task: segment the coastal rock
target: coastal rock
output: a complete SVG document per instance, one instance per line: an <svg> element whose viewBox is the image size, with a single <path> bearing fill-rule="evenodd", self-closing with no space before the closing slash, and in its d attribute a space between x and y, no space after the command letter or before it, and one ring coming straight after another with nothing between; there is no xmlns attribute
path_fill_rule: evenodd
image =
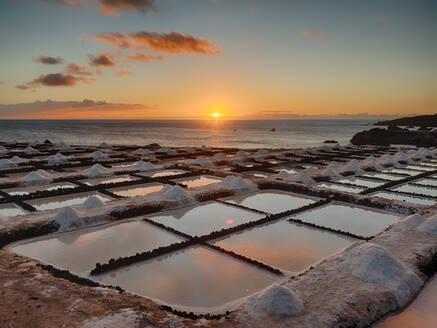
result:
<svg viewBox="0 0 437 328"><path fill-rule="evenodd" d="M437 146L437 134L429 131L409 131L408 129L394 128L382 129L384 128L375 128L369 130L363 131L356 134L352 137L351 142L355 145L366 145L364 144L387 146L391 144L400 144L421 146L426 147Z"/></svg>

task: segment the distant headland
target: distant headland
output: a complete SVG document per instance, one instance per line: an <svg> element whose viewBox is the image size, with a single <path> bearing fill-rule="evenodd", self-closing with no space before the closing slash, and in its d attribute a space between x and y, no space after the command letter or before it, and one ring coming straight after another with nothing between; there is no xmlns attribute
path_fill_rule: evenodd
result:
<svg viewBox="0 0 437 328"><path fill-rule="evenodd" d="M406 117L390 120L376 122L374 125L381 126L409 126L432 127L437 127L437 114L434 114L430 115L423 115L408 117Z"/></svg>

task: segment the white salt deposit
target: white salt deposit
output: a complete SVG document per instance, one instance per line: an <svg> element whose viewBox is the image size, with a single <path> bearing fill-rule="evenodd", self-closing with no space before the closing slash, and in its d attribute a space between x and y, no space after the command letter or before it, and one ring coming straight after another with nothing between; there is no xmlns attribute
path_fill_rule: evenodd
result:
<svg viewBox="0 0 437 328"><path fill-rule="evenodd" d="M200 156L194 160L194 164L201 165L199 166L210 167L215 165L210 161L205 158L206 157Z"/></svg>
<svg viewBox="0 0 437 328"><path fill-rule="evenodd" d="M109 156L99 151L95 151L95 152L91 154L92 158L95 160L107 159L108 157Z"/></svg>
<svg viewBox="0 0 437 328"><path fill-rule="evenodd" d="M26 146L28 147L24 148L23 152L26 154L39 154L40 152L32 147L33 146Z"/></svg>
<svg viewBox="0 0 437 328"><path fill-rule="evenodd" d="M423 281L413 272L407 268L392 255L391 253L381 246L367 242L356 242L347 248L343 253L338 256L338 260L341 268L351 274L355 277L366 282L387 288L395 295L399 306L405 305L410 299L423 285Z"/></svg>
<svg viewBox="0 0 437 328"><path fill-rule="evenodd" d="M174 154L175 152L174 150L166 147L161 147L161 148L156 151L159 152L160 152L168 154Z"/></svg>
<svg viewBox="0 0 437 328"><path fill-rule="evenodd" d="M259 150L253 155L258 156L267 156L271 153L269 151L264 149L261 149Z"/></svg>
<svg viewBox="0 0 437 328"><path fill-rule="evenodd" d="M234 157L237 158L243 159L247 159L248 157L248 156L245 152L240 150L240 151L237 152Z"/></svg>
<svg viewBox="0 0 437 328"><path fill-rule="evenodd" d="M185 190L181 187L177 185L174 186L170 185L164 185L164 187L159 191L156 193L158 194L165 198L169 200L184 201L184 202L191 201L189 202L194 201L194 198Z"/></svg>
<svg viewBox="0 0 437 328"><path fill-rule="evenodd" d="M415 227L419 226L421 224L425 221L425 217L419 214L415 214L408 216L400 221L410 226Z"/></svg>
<svg viewBox="0 0 437 328"><path fill-rule="evenodd" d="M133 153L141 155L142 156L149 156L153 154L153 152L148 149L138 148L140 149L138 149Z"/></svg>
<svg viewBox="0 0 437 328"><path fill-rule="evenodd" d="M216 153L213 157L213 159L218 161L225 160L227 159L226 155L222 153Z"/></svg>
<svg viewBox="0 0 437 328"><path fill-rule="evenodd" d="M68 158L60 153L59 152L55 155L52 155L47 158L47 160L49 164L53 164L62 163L68 161Z"/></svg>
<svg viewBox="0 0 437 328"><path fill-rule="evenodd" d="M69 206L65 207L64 207L60 210L59 211L54 218L55 218L56 223L58 223L60 227L59 227L58 231L61 232L70 230L73 228L79 228L83 226L83 221L80 217L79 213L73 208Z"/></svg>
<svg viewBox="0 0 437 328"><path fill-rule="evenodd" d="M316 181L306 175L302 173L298 173L289 177L288 180L298 183L307 184L316 184Z"/></svg>
<svg viewBox="0 0 437 328"><path fill-rule="evenodd" d="M363 173L363 171L360 167L358 161L355 159L354 159L350 161L344 166L340 169L340 172L353 172L357 174L359 174Z"/></svg>
<svg viewBox="0 0 437 328"><path fill-rule="evenodd" d="M190 147L186 147L182 149L185 150L185 151L190 153L195 151L194 148Z"/></svg>
<svg viewBox="0 0 437 328"><path fill-rule="evenodd" d="M81 328L121 328L119 327L128 328L137 328L141 322L142 316L138 315L131 309L124 309L120 312L115 314L111 314L104 317L98 318L92 318L87 320L83 322Z"/></svg>
<svg viewBox="0 0 437 328"><path fill-rule="evenodd" d="M297 316L303 313L304 309L304 305L295 292L289 288L279 285L274 285L259 294L249 298L248 302L246 306L250 310L258 313L262 313L279 316Z"/></svg>
<svg viewBox="0 0 437 328"><path fill-rule="evenodd" d="M16 165L12 162L8 159L1 159L0 162L0 168L8 168Z"/></svg>
<svg viewBox="0 0 437 328"><path fill-rule="evenodd" d="M2 154L7 152L8 151L7 148L6 148L2 145L0 145L0 153L2 153Z"/></svg>
<svg viewBox="0 0 437 328"><path fill-rule="evenodd" d="M338 179L343 178L343 176L335 171L331 168L327 168L321 172L320 176L324 177L328 177L332 179Z"/></svg>
<svg viewBox="0 0 437 328"><path fill-rule="evenodd" d="M139 170L146 171L155 170L156 168L157 167L150 162L138 161L133 166L134 168Z"/></svg>
<svg viewBox="0 0 437 328"><path fill-rule="evenodd" d="M48 183L52 180L51 179L50 175L46 172L44 170L40 169L40 170L30 172L30 173L26 175L23 179L26 184L41 184Z"/></svg>
<svg viewBox="0 0 437 328"><path fill-rule="evenodd" d="M394 165L395 163L392 156L388 154L385 154L377 159L378 163L382 165Z"/></svg>
<svg viewBox="0 0 437 328"><path fill-rule="evenodd" d="M383 167L374 159L368 160L370 159L367 159L361 163L360 166L364 168L371 168L378 171L383 169Z"/></svg>
<svg viewBox="0 0 437 328"><path fill-rule="evenodd" d="M284 171L280 171L276 176L277 178L284 179L288 178L290 174L288 172Z"/></svg>
<svg viewBox="0 0 437 328"><path fill-rule="evenodd" d="M101 148L109 148L109 145L107 143L103 142L99 144L98 147Z"/></svg>
<svg viewBox="0 0 437 328"><path fill-rule="evenodd" d="M14 156L9 160L13 163L21 163L27 161L17 156Z"/></svg>
<svg viewBox="0 0 437 328"><path fill-rule="evenodd" d="M100 164L94 164L92 167L86 170L85 171L85 172L89 178L103 177L106 176L111 175L112 173L110 170L104 167Z"/></svg>
<svg viewBox="0 0 437 328"><path fill-rule="evenodd" d="M307 168L306 168L304 172L306 173L304 174L310 175L315 174L313 173L317 172L317 168L311 166Z"/></svg>
<svg viewBox="0 0 437 328"><path fill-rule="evenodd" d="M227 176L223 181L223 183L229 187L236 189L248 189L246 190L256 189L256 187L251 183L249 181L238 176Z"/></svg>
<svg viewBox="0 0 437 328"><path fill-rule="evenodd" d="M92 208L101 207L105 205L104 200L104 198L98 195L93 195L89 197L80 205L84 208Z"/></svg>

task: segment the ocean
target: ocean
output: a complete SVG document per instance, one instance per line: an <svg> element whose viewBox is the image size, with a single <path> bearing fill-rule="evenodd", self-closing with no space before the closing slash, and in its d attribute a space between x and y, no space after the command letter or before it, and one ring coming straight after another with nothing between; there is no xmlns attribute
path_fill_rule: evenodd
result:
<svg viewBox="0 0 437 328"><path fill-rule="evenodd" d="M355 133L370 128L375 121L367 120L259 120L255 121L201 120L195 121L155 120L15 120L0 120L0 141L33 141L37 140L42 141L48 139L53 142L59 142L63 141L69 144L82 144L87 145L98 144L103 141L110 144L130 144L143 145L151 143L157 143L163 146L199 146L203 145L221 147L252 148L290 148L309 147L321 145L326 139L332 139L342 143L348 143Z"/></svg>

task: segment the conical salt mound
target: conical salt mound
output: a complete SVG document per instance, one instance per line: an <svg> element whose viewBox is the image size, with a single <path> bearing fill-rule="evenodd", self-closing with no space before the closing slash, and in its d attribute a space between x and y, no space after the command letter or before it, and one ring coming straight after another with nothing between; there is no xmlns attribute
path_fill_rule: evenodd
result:
<svg viewBox="0 0 437 328"><path fill-rule="evenodd" d="M302 314L304 309L304 306L302 302L298 297L295 292L283 286L279 285L274 285L266 290L257 297L251 298L248 303L248 306L253 308L257 312L263 312L267 314L279 316L296 316Z"/></svg>
<svg viewBox="0 0 437 328"><path fill-rule="evenodd" d="M109 145L107 143L103 142L101 143L100 143L98 147L103 148L109 148Z"/></svg>
<svg viewBox="0 0 437 328"><path fill-rule="evenodd" d="M41 184L50 182L51 179L50 178L49 174L43 170L36 170L38 171L33 171L26 175L23 179L24 180L26 184Z"/></svg>
<svg viewBox="0 0 437 328"><path fill-rule="evenodd" d="M234 157L242 159L244 159L248 158L248 155L243 151L238 151L235 155Z"/></svg>
<svg viewBox="0 0 437 328"><path fill-rule="evenodd" d="M5 146L0 145L0 153L6 153L8 151L7 148L3 147Z"/></svg>
<svg viewBox="0 0 437 328"><path fill-rule="evenodd" d="M284 179L289 177L289 173L288 173L285 171L281 171L277 174L277 178L279 178Z"/></svg>
<svg viewBox="0 0 437 328"><path fill-rule="evenodd" d="M93 178L106 176L111 174L109 170L104 167L100 164L94 164L92 167L87 170L87 173L88 177Z"/></svg>
<svg viewBox="0 0 437 328"><path fill-rule="evenodd" d="M31 146L26 146L28 147L24 148L23 152L26 154L35 154L40 153L39 151L35 149Z"/></svg>
<svg viewBox="0 0 437 328"><path fill-rule="evenodd" d="M23 159L17 156L13 156L10 160L11 162L16 163L20 163L24 161Z"/></svg>
<svg viewBox="0 0 437 328"><path fill-rule="evenodd" d="M266 156L270 154L270 152L269 151L264 149L262 149L258 150L255 154L255 156Z"/></svg>
<svg viewBox="0 0 437 328"><path fill-rule="evenodd" d="M146 171L155 170L156 168L157 167L150 162L138 161L133 166L137 169L144 171Z"/></svg>
<svg viewBox="0 0 437 328"><path fill-rule="evenodd" d="M96 151L91 155L94 160L107 159L108 157L107 155L99 151Z"/></svg>
<svg viewBox="0 0 437 328"><path fill-rule="evenodd" d="M254 188L254 185L250 183L246 180L238 176L227 176L223 181L223 183L232 188L239 189L245 189Z"/></svg>
<svg viewBox="0 0 437 328"><path fill-rule="evenodd" d="M297 173L299 174L294 175L289 178L289 180L297 183L310 184L316 184L315 180L314 180L311 178L302 173Z"/></svg>
<svg viewBox="0 0 437 328"><path fill-rule="evenodd" d="M213 166L212 162L208 160L204 157L203 156L199 156L199 158L198 156L194 162L194 164L195 164L206 167L211 166Z"/></svg>
<svg viewBox="0 0 437 328"><path fill-rule="evenodd" d="M194 201L194 198L186 191L181 187L176 185L174 186L169 185L165 185L159 192L159 194L160 194L166 198L171 200L182 201L190 200Z"/></svg>
<svg viewBox="0 0 437 328"><path fill-rule="evenodd" d="M59 225L60 226L58 230L59 231L64 231L69 230L74 227L80 227L82 224L79 214L76 210L71 207L67 206L68 207L64 207L56 214L55 219L55 220Z"/></svg>
<svg viewBox="0 0 437 328"><path fill-rule="evenodd" d="M336 172L331 168L328 168L322 172L321 176L326 177L328 177L332 179L337 179L342 178L344 177L340 174Z"/></svg>
<svg viewBox="0 0 437 328"><path fill-rule="evenodd" d="M15 165L14 164L14 163L7 159L1 159L0 162L0 168L8 168Z"/></svg>
<svg viewBox="0 0 437 328"><path fill-rule="evenodd" d="M98 195L93 195L89 197L80 205L85 208L93 208L100 207L104 206L104 198Z"/></svg>

